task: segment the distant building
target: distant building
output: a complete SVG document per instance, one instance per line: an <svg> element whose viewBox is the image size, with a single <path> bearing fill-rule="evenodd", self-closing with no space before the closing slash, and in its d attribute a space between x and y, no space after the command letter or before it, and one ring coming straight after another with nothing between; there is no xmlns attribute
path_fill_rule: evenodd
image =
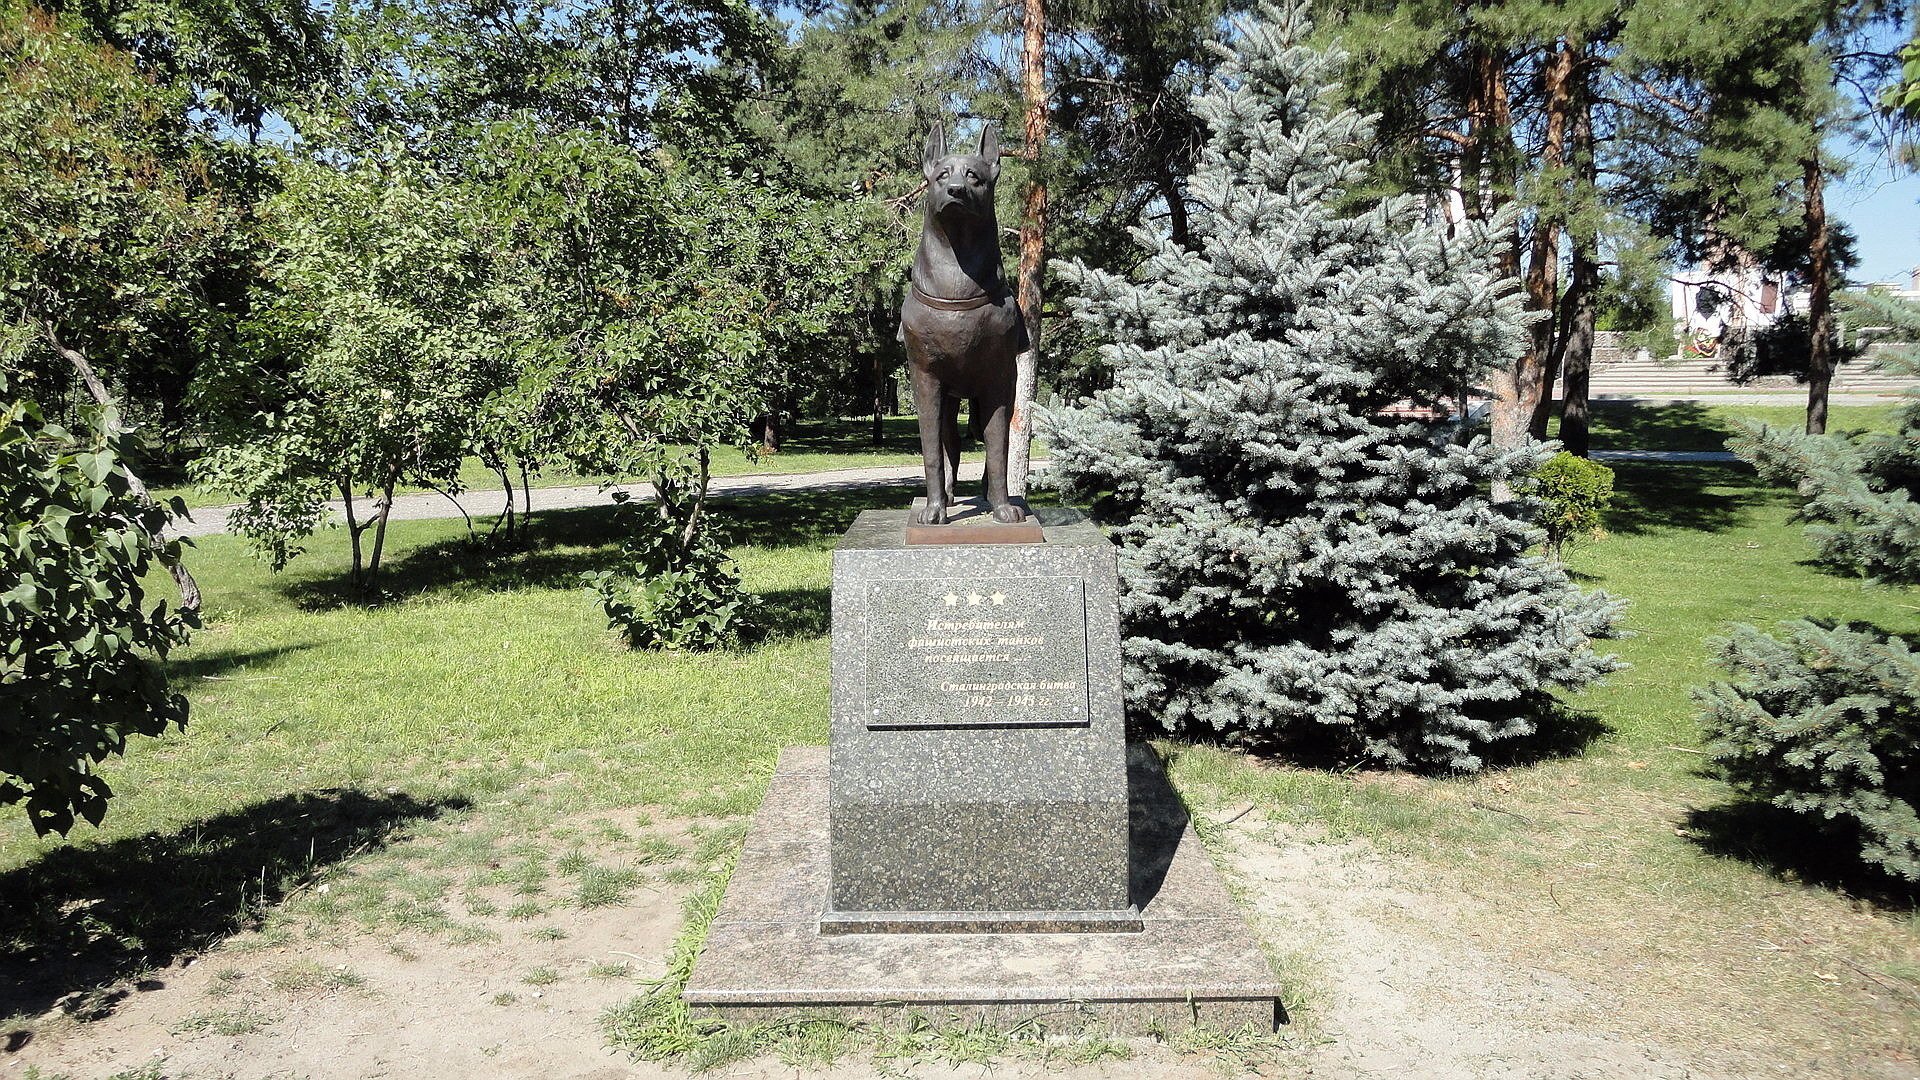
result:
<svg viewBox="0 0 1920 1080"><path fill-rule="evenodd" d="M1704 359L1715 359L1730 332L1761 330L1793 311L1804 311L1809 299L1808 289L1789 287L1784 274L1750 267L1722 270L1697 269L1676 273L1670 280L1671 316L1682 343L1681 355Z"/></svg>
<svg viewBox="0 0 1920 1080"><path fill-rule="evenodd" d="M1920 265L1910 270L1908 280L1904 282L1877 282L1867 283L1858 287L1870 290L1880 290L1899 299L1910 301L1920 301Z"/></svg>
<svg viewBox="0 0 1920 1080"><path fill-rule="evenodd" d="M1698 270L1676 274L1670 281L1671 314L1677 326L1689 339L1719 341L1729 329L1762 329L1793 309L1804 309L1807 295L1804 289L1789 290L1782 274L1750 268L1741 270L1719 271Z"/></svg>

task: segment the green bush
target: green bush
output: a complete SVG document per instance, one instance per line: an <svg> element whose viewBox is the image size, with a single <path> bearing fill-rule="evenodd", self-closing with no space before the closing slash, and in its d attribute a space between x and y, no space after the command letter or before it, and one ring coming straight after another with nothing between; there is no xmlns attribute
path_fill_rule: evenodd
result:
<svg viewBox="0 0 1920 1080"><path fill-rule="evenodd" d="M725 647L738 641L747 628L752 599L743 591L738 568L708 530L688 529L684 515L669 507L656 512L642 509L621 492L614 495L630 528L623 550L621 570L587 572L582 581L598 596L611 624L635 648L696 651Z"/></svg>
<svg viewBox="0 0 1920 1080"><path fill-rule="evenodd" d="M1547 548L1557 556L1569 540L1580 536L1599 537L1604 535L1603 519L1612 499L1615 473L1603 464L1562 451L1547 460L1533 474L1528 491L1540 504L1539 524L1547 531Z"/></svg>
<svg viewBox="0 0 1920 1080"><path fill-rule="evenodd" d="M1920 881L1920 820L1915 811L1920 781L1920 660L1905 641L1865 626L1834 626L1796 619L1782 624L1784 640L1744 625L1713 643L1718 661L1734 678L1695 691L1709 737L1708 752L1725 777L1744 794L1804 816L1856 846L1862 861L1906 881Z"/></svg>
<svg viewBox="0 0 1920 1080"><path fill-rule="evenodd" d="M147 597L144 580L153 570L179 559L181 541L160 539L168 511L133 493L122 439L111 422L98 424L102 433L74 432L47 420L33 403L0 399L0 526L0 736L0 805L23 804L35 831L67 833L77 814L96 825L102 820L112 791L92 766L123 750L130 735L156 736L186 723L188 706L151 659L184 642L196 616Z"/></svg>

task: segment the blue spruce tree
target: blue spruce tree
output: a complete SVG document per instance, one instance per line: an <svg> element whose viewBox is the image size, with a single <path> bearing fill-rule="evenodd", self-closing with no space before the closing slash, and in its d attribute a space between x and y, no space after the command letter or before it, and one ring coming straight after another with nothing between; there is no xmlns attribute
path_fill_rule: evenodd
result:
<svg viewBox="0 0 1920 1080"><path fill-rule="evenodd" d="M1695 691L1712 758L1723 776L1742 794L1788 811L1840 841L1822 851L1852 851L1860 862L1908 882L1920 882L1920 658L1912 641L1866 623L1842 625L1799 619L1780 623L1778 637L1743 624L1712 644L1718 661L1731 677ZM1894 433L1807 435L1753 425L1731 444L1764 478L1797 486L1808 539L1829 566L1896 586L1920 585L1920 398L1909 397ZM1841 304L1894 340L1920 341L1920 306L1870 293L1847 296ZM1916 350L1910 346L1885 359L1911 374Z"/></svg>
<svg viewBox="0 0 1920 1080"><path fill-rule="evenodd" d="M1136 723L1294 743L1391 766L1476 770L1488 745L1533 733L1554 686L1580 687L1618 666L1590 645L1611 631L1620 602L1577 589L1557 563L1529 552L1541 538L1522 505L1493 499L1544 457L1541 447L1502 452L1480 437L1460 444L1448 425L1386 414L1397 402L1438 403L1523 348L1524 320L1510 280L1494 267L1492 231L1452 237L1411 198L1365 198L1373 119L1340 106L1334 78L1345 58L1308 47L1304 8L1266 8L1264 20L1244 25L1196 109L1212 131L1188 190L1199 205L1188 250L1146 226L1133 231L1147 258L1131 278L1063 262L1073 315L1090 326L1113 370L1113 388L1051 418L1052 482L1107 523L1120 551L1129 712Z"/></svg>

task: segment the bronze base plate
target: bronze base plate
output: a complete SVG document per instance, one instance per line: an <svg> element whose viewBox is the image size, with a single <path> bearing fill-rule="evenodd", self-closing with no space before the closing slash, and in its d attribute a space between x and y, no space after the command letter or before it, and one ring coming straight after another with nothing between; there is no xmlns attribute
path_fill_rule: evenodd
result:
<svg viewBox="0 0 1920 1080"><path fill-rule="evenodd" d="M916 497L905 530L906 545L1037 544L1047 542L1044 532L1038 521L1026 507L1023 498L1010 500L1027 515L1024 521L1010 524L995 521L984 497L960 499L948 507L948 522L941 525L912 525L912 516L923 508L926 501L924 497Z"/></svg>

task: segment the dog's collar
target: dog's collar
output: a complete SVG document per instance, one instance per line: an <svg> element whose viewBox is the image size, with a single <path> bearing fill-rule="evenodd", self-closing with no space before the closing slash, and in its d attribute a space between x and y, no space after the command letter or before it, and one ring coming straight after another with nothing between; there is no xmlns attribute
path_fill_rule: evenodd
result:
<svg viewBox="0 0 1920 1080"><path fill-rule="evenodd" d="M910 280L910 288L913 296L925 305L936 310L951 311L963 311L972 310L998 302L1006 296L1005 292L983 294L979 296L961 300L957 300L935 297L921 290L917 283Z"/></svg>

